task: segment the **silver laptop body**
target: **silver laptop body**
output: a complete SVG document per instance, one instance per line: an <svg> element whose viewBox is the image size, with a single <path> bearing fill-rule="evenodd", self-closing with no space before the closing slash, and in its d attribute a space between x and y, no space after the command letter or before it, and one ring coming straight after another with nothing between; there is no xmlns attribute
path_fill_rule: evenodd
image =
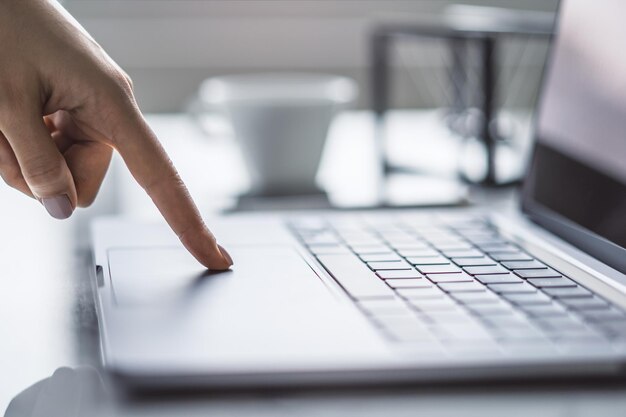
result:
<svg viewBox="0 0 626 417"><path fill-rule="evenodd" d="M118 218L100 219L93 223L94 283L104 365L112 374L135 387L240 387L457 381L475 379L544 377L578 375L621 376L626 360L626 166L626 62L617 45L626 35L621 19L626 13L626 4L605 0L591 4L580 0L563 2L558 33L545 76L537 118L535 150L521 197L521 211L497 214L485 209L413 210L357 212L314 212L293 214L239 214L211 219L210 226L236 260L231 272L208 273L183 248L165 224L146 224Z"/></svg>

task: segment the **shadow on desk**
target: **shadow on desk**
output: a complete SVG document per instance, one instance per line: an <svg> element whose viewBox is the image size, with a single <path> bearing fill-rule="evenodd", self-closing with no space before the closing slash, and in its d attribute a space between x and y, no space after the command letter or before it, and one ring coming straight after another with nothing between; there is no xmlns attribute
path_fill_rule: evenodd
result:
<svg viewBox="0 0 626 417"><path fill-rule="evenodd" d="M322 416L403 416L407 415L442 416L540 416L623 416L626 412L626 382L606 379L582 380L563 380L511 382L495 382L476 384L429 384L362 388L330 388L248 391L217 391L155 392L130 395L119 391L92 367L59 368L52 376L34 384L16 396L9 405L5 417L45 417L174 416Z"/></svg>

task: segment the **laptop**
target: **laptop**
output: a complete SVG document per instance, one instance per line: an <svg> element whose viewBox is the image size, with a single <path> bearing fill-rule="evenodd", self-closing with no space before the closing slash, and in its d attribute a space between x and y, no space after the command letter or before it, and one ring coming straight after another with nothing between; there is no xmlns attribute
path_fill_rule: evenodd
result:
<svg viewBox="0 0 626 417"><path fill-rule="evenodd" d="M210 225L237 262L230 272L207 272L186 252L166 225L114 218L99 219L93 224L94 282L103 361L110 373L132 388L221 388L383 384L392 383L584 376L623 376L626 362L626 61L620 46L626 35L626 2L604 0L594 2L570 0L561 5L558 28L544 76L536 118L534 152L520 196L520 208L509 213L480 208L354 212L253 213L219 217Z"/></svg>

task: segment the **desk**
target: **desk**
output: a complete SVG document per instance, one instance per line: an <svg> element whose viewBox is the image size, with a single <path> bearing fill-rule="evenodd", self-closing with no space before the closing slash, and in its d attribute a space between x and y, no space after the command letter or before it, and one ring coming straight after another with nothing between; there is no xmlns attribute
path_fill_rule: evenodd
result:
<svg viewBox="0 0 626 417"><path fill-rule="evenodd" d="M98 203L90 210L78 212L70 221L60 222L49 218L37 203L6 187L0 187L0 368L0 410L4 410L14 396L29 386L48 377L59 367L99 366L97 328L88 272L89 263L85 225L91 216L104 213L127 212L145 218L151 209L140 202L118 201L125 196L114 191L118 186L134 194L132 186L123 182L124 174L114 167ZM556 385L534 384L517 385L425 386L385 389L283 392L226 394L212 393L183 398L129 400L116 396L105 405L121 416L340 416L479 416L626 416L626 387L609 383L587 384L580 382ZM203 185L189 176L191 172L183 172L204 211L209 212L208 196L200 197ZM510 192L486 194L485 200L510 204ZM164 118L151 118L157 132L164 129L159 123L174 123ZM244 174L231 181L245 187ZM176 149L173 156L175 160L184 153L184 149ZM207 162L211 163L219 155L207 155ZM48 409L48 413L27 415L55 415ZM64 414L86 416L90 414Z"/></svg>

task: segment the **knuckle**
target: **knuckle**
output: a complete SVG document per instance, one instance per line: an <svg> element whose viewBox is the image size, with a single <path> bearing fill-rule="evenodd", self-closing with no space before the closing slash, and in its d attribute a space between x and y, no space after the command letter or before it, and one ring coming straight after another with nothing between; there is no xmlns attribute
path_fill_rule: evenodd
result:
<svg viewBox="0 0 626 417"><path fill-rule="evenodd" d="M135 99L134 98L133 86L132 83L127 75L121 72L116 72L110 77L113 85L112 91L116 98L129 103L134 103Z"/></svg>
<svg viewBox="0 0 626 417"><path fill-rule="evenodd" d="M116 70L102 70L99 79L100 81L96 87L90 86L86 89L91 92L85 98L88 104L87 108L100 113L103 111L118 112L127 112L130 107L135 107L135 99L131 84L124 73Z"/></svg>

